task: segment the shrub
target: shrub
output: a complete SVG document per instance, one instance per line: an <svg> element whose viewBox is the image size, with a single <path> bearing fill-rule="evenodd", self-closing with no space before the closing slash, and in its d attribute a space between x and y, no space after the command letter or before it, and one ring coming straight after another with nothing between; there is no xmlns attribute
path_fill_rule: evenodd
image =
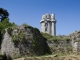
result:
<svg viewBox="0 0 80 60"><path fill-rule="evenodd" d="M52 37L53 39L53 36L47 33L45 33L41 32L41 33L43 36L45 38L49 41Z"/></svg>
<svg viewBox="0 0 80 60"><path fill-rule="evenodd" d="M73 47L71 46L70 46L66 47L66 48L68 52L72 52L73 51Z"/></svg>
<svg viewBox="0 0 80 60"><path fill-rule="evenodd" d="M21 32L19 35L12 35L12 42L14 42L16 44L20 42L21 43L26 43L25 39L26 35L25 34Z"/></svg>
<svg viewBox="0 0 80 60"><path fill-rule="evenodd" d="M12 28L8 28L7 30L10 36L12 35Z"/></svg>
<svg viewBox="0 0 80 60"><path fill-rule="evenodd" d="M25 40L26 34L25 34L21 32L18 37L20 42L21 43L25 43L26 41Z"/></svg>
<svg viewBox="0 0 80 60"><path fill-rule="evenodd" d="M71 39L67 37L66 39L65 37L66 42L69 43Z"/></svg>
<svg viewBox="0 0 80 60"><path fill-rule="evenodd" d="M21 25L23 26L29 26L29 25L25 23L23 24Z"/></svg>
<svg viewBox="0 0 80 60"><path fill-rule="evenodd" d="M53 40L56 44L59 44L59 40L61 40L57 37L53 37L52 41Z"/></svg>
<svg viewBox="0 0 80 60"><path fill-rule="evenodd" d="M18 41L18 36L16 35L12 35L12 42L16 45L18 45L19 39Z"/></svg>

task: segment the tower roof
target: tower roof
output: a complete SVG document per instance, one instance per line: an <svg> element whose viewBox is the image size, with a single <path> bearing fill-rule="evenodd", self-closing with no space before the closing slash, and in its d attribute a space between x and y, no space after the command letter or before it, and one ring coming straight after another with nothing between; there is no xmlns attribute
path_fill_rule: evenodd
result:
<svg viewBox="0 0 80 60"><path fill-rule="evenodd" d="M55 18L55 14L51 14L47 13L47 14L42 15L42 21L41 19L40 23L46 20L49 21L56 21Z"/></svg>

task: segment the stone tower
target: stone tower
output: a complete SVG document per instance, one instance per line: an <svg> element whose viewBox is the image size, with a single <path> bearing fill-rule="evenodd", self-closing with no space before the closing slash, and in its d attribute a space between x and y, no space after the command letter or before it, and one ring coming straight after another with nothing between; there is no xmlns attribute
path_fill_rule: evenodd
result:
<svg viewBox="0 0 80 60"><path fill-rule="evenodd" d="M41 31L52 35L55 36L56 36L56 23L55 14L44 14L46 15L42 15L42 20L40 21L41 27Z"/></svg>

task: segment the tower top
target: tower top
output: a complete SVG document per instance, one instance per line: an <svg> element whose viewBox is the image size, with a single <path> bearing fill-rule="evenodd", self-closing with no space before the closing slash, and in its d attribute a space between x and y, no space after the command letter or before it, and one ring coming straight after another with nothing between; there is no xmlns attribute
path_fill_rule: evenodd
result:
<svg viewBox="0 0 80 60"><path fill-rule="evenodd" d="M42 15L42 19L51 19L55 18L55 14L47 14L49 13Z"/></svg>
<svg viewBox="0 0 80 60"><path fill-rule="evenodd" d="M54 19L55 19L55 14L51 14L51 18Z"/></svg>
<svg viewBox="0 0 80 60"><path fill-rule="evenodd" d="M44 20L49 21L55 21L56 22L55 18L55 14L51 13L53 14L47 14L49 13L42 15L42 19L41 19L40 23L46 21Z"/></svg>

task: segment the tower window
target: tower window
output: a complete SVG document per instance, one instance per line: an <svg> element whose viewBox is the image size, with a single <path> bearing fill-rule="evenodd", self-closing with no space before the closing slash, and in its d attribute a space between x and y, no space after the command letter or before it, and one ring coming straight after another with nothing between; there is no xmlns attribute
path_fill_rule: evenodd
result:
<svg viewBox="0 0 80 60"><path fill-rule="evenodd" d="M47 23L45 23L45 31L47 31Z"/></svg>

